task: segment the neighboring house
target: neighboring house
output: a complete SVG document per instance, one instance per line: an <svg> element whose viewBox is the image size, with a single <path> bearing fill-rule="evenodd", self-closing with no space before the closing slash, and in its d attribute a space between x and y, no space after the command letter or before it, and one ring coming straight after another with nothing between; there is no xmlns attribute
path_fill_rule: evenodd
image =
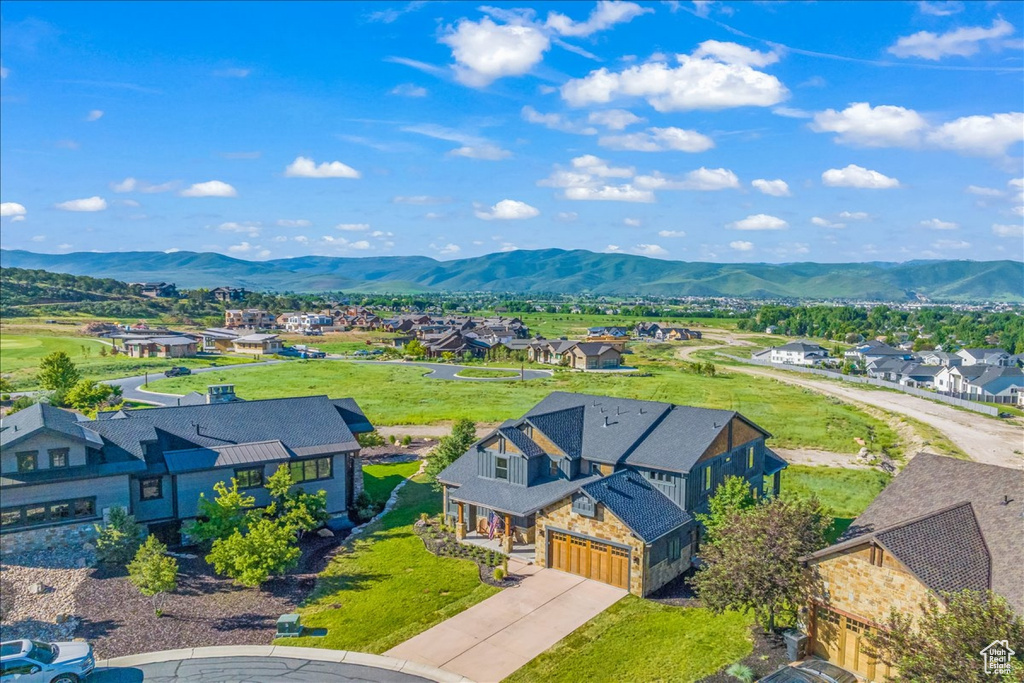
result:
<svg viewBox="0 0 1024 683"><path fill-rule="evenodd" d="M625 328L614 326L609 327L594 327L588 328L587 335L589 339L597 338L620 339L628 338L628 334Z"/></svg>
<svg viewBox="0 0 1024 683"><path fill-rule="evenodd" d="M814 365L828 358L830 353L818 344L802 341L796 341L777 347L770 348L770 362L777 364L786 364L808 366Z"/></svg>
<svg viewBox="0 0 1024 683"><path fill-rule="evenodd" d="M123 340L123 350L129 357L140 358L150 357L171 358L195 357L198 351L198 343L194 338L183 336L167 336L165 337L137 337Z"/></svg>
<svg viewBox="0 0 1024 683"><path fill-rule="evenodd" d="M905 360L913 360L913 354L909 351L895 348L876 340L871 340L846 351L843 356L847 359L858 362L864 367L873 362L888 358L893 358Z"/></svg>
<svg viewBox="0 0 1024 683"><path fill-rule="evenodd" d="M262 484L281 464L288 465L297 484L327 492L327 512L344 514L352 505L362 481L357 475L359 447L355 434L373 430L353 399L333 399L323 396L234 402L230 385L221 385L200 405L107 411L94 421L40 402L2 419L0 429L0 547L4 553L43 548L80 545L95 534L93 528L113 507L124 507L155 534L174 540L183 521L195 517L200 494L213 495L213 484L235 478L261 506L271 502Z"/></svg>
<svg viewBox="0 0 1024 683"><path fill-rule="evenodd" d="M936 377L941 370L940 366L917 364L919 363L908 362L906 367L901 370L897 379L898 383L908 386L924 388L934 388L934 382Z"/></svg>
<svg viewBox="0 0 1024 683"><path fill-rule="evenodd" d="M808 556L807 562L821 580L821 591L812 602L807 623L812 653L874 681L883 681L891 672L864 652L864 634L884 623L891 609L916 617L920 612L918 607L930 594L940 598L943 592L990 589L1006 598L1016 612L1024 616L1024 536L1021 532L1021 520L1024 513L1024 471L923 453L917 455L852 524L836 544Z"/></svg>
<svg viewBox="0 0 1024 683"><path fill-rule="evenodd" d="M937 391L972 400L1000 403L1016 403L1018 394L1024 390L1024 372L1018 367L979 365L943 367L935 376L934 384Z"/></svg>
<svg viewBox="0 0 1024 683"><path fill-rule="evenodd" d="M144 282L142 283L130 283L140 287L140 292L142 296L153 298L177 298L178 294L175 283L157 282Z"/></svg>
<svg viewBox="0 0 1024 683"><path fill-rule="evenodd" d="M746 478L756 496L779 493L779 473L787 464L764 446L768 433L736 412L555 391L518 420L508 420L477 443L437 477L444 486L444 511L460 537L487 534L498 525L504 549L534 550L537 564L588 577L646 596L691 568L701 532L693 514L707 511L708 500L728 474Z"/></svg>
<svg viewBox="0 0 1024 683"><path fill-rule="evenodd" d="M984 349L974 349L966 348L958 351L956 355L961 359L964 366L984 365L997 366L1008 366L1013 364L1010 354L1004 350L998 348Z"/></svg>
<svg viewBox="0 0 1024 683"><path fill-rule="evenodd" d="M701 333L687 328L666 327L662 327L654 333L654 338L659 341L682 341L701 338Z"/></svg>
<svg viewBox="0 0 1024 683"><path fill-rule="evenodd" d="M962 358L954 353L931 350L920 352L918 355L924 365L940 366L962 365Z"/></svg>
<svg viewBox="0 0 1024 683"><path fill-rule="evenodd" d="M242 335L237 331L233 329L223 328L208 328L201 333L203 346L203 350L209 352L217 352L226 353L234 351L233 341Z"/></svg>
<svg viewBox="0 0 1024 683"><path fill-rule="evenodd" d="M238 328L269 328L274 326L276 322L275 316L267 311L259 309L229 309L225 311L225 328L231 329Z"/></svg>
<svg viewBox="0 0 1024 683"><path fill-rule="evenodd" d="M253 334L235 338L232 342L233 351L237 353L241 353L253 355L266 355L279 353L283 350L284 346L282 341L277 334Z"/></svg>
<svg viewBox="0 0 1024 683"><path fill-rule="evenodd" d="M209 291L217 302L227 302L243 300L247 292L244 288L226 287L218 287Z"/></svg>
<svg viewBox="0 0 1024 683"><path fill-rule="evenodd" d="M331 328L333 325L333 319L329 316L319 313L294 313L288 317L284 326L287 331L292 332L321 331L325 328Z"/></svg>
<svg viewBox="0 0 1024 683"><path fill-rule="evenodd" d="M617 342L597 342L560 339L556 340L538 340L531 342L528 348L529 361L545 364L556 365L579 370L615 369L621 366L622 353Z"/></svg>
<svg viewBox="0 0 1024 683"><path fill-rule="evenodd" d="M643 339L654 339L657 333L661 328L661 324L654 322L650 322L640 321L635 326L633 332L636 337Z"/></svg>

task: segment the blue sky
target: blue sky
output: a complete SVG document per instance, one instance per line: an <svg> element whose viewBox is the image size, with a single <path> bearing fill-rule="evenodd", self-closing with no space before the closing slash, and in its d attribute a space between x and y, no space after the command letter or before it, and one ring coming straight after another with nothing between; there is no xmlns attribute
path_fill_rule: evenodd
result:
<svg viewBox="0 0 1024 683"><path fill-rule="evenodd" d="M3 247L48 252L139 250L217 251L251 260L316 254L347 256L424 254L447 260L518 248L582 248L692 261L751 262L910 260L918 258L1023 259L1024 2L815 2L504 3L496 7L466 3L4 3L0 20L0 225Z"/></svg>

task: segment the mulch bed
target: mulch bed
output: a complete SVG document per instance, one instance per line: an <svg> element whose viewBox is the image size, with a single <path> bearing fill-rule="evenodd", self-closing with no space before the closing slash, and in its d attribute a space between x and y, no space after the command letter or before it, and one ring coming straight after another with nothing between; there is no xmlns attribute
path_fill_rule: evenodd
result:
<svg viewBox="0 0 1024 683"><path fill-rule="evenodd" d="M312 534L299 542L303 553L299 566L283 577L273 578L259 590L236 586L228 579L216 576L198 551L187 550L199 556L193 559L179 558L178 589L162 600L163 617L156 617L152 600L142 595L129 581L125 570L103 565L98 566L76 591L76 615L82 618L76 635L93 643L98 659L108 658L159 650L218 645L268 645L275 636L277 617L291 612L309 595L316 583L316 574L323 569L340 546L339 538L323 538Z"/></svg>
<svg viewBox="0 0 1024 683"><path fill-rule="evenodd" d="M702 606L691 586L690 582L696 570L692 568L686 572L676 577L671 581L649 595L648 598L653 601L668 605L683 607L698 607Z"/></svg>
<svg viewBox="0 0 1024 683"><path fill-rule="evenodd" d="M477 565L481 582L499 588L506 588L518 585L521 581L522 577L510 574L500 581L496 580L493 575L495 568L503 566L504 555L483 547L458 542L453 532L440 530L435 523L431 525L416 526L415 531L423 542L426 549L437 556L452 557L474 561Z"/></svg>
<svg viewBox="0 0 1024 683"><path fill-rule="evenodd" d="M757 625L753 625L749 631L754 645L753 652L739 662L753 669L756 681L761 678L789 663L785 643L781 635L777 633L767 634ZM736 683L736 679L725 673L726 666L712 675L704 678L698 683Z"/></svg>

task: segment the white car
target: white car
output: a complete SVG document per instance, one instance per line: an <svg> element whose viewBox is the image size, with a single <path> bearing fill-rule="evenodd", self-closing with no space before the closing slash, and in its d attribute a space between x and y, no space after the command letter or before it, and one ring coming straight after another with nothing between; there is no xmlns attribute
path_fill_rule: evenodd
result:
<svg viewBox="0 0 1024 683"><path fill-rule="evenodd" d="M91 644L82 642L68 642L50 643L24 639L0 642L0 683L77 683L87 677L96 666Z"/></svg>

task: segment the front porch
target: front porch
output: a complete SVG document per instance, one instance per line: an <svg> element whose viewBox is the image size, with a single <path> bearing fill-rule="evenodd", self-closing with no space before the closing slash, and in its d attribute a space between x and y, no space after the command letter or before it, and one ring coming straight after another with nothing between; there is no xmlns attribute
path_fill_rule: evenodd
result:
<svg viewBox="0 0 1024 683"><path fill-rule="evenodd" d="M461 542L487 548L531 564L535 559L535 538L534 515L526 517L515 516L478 505L457 502L453 521L455 525L456 538Z"/></svg>
<svg viewBox="0 0 1024 683"><path fill-rule="evenodd" d="M487 534L483 534L476 531L469 531L459 542L486 548L509 556L510 559L515 559L527 564L534 564L536 557L535 545L531 543L522 543L513 541L511 552L505 549L504 537L496 536L490 539Z"/></svg>

